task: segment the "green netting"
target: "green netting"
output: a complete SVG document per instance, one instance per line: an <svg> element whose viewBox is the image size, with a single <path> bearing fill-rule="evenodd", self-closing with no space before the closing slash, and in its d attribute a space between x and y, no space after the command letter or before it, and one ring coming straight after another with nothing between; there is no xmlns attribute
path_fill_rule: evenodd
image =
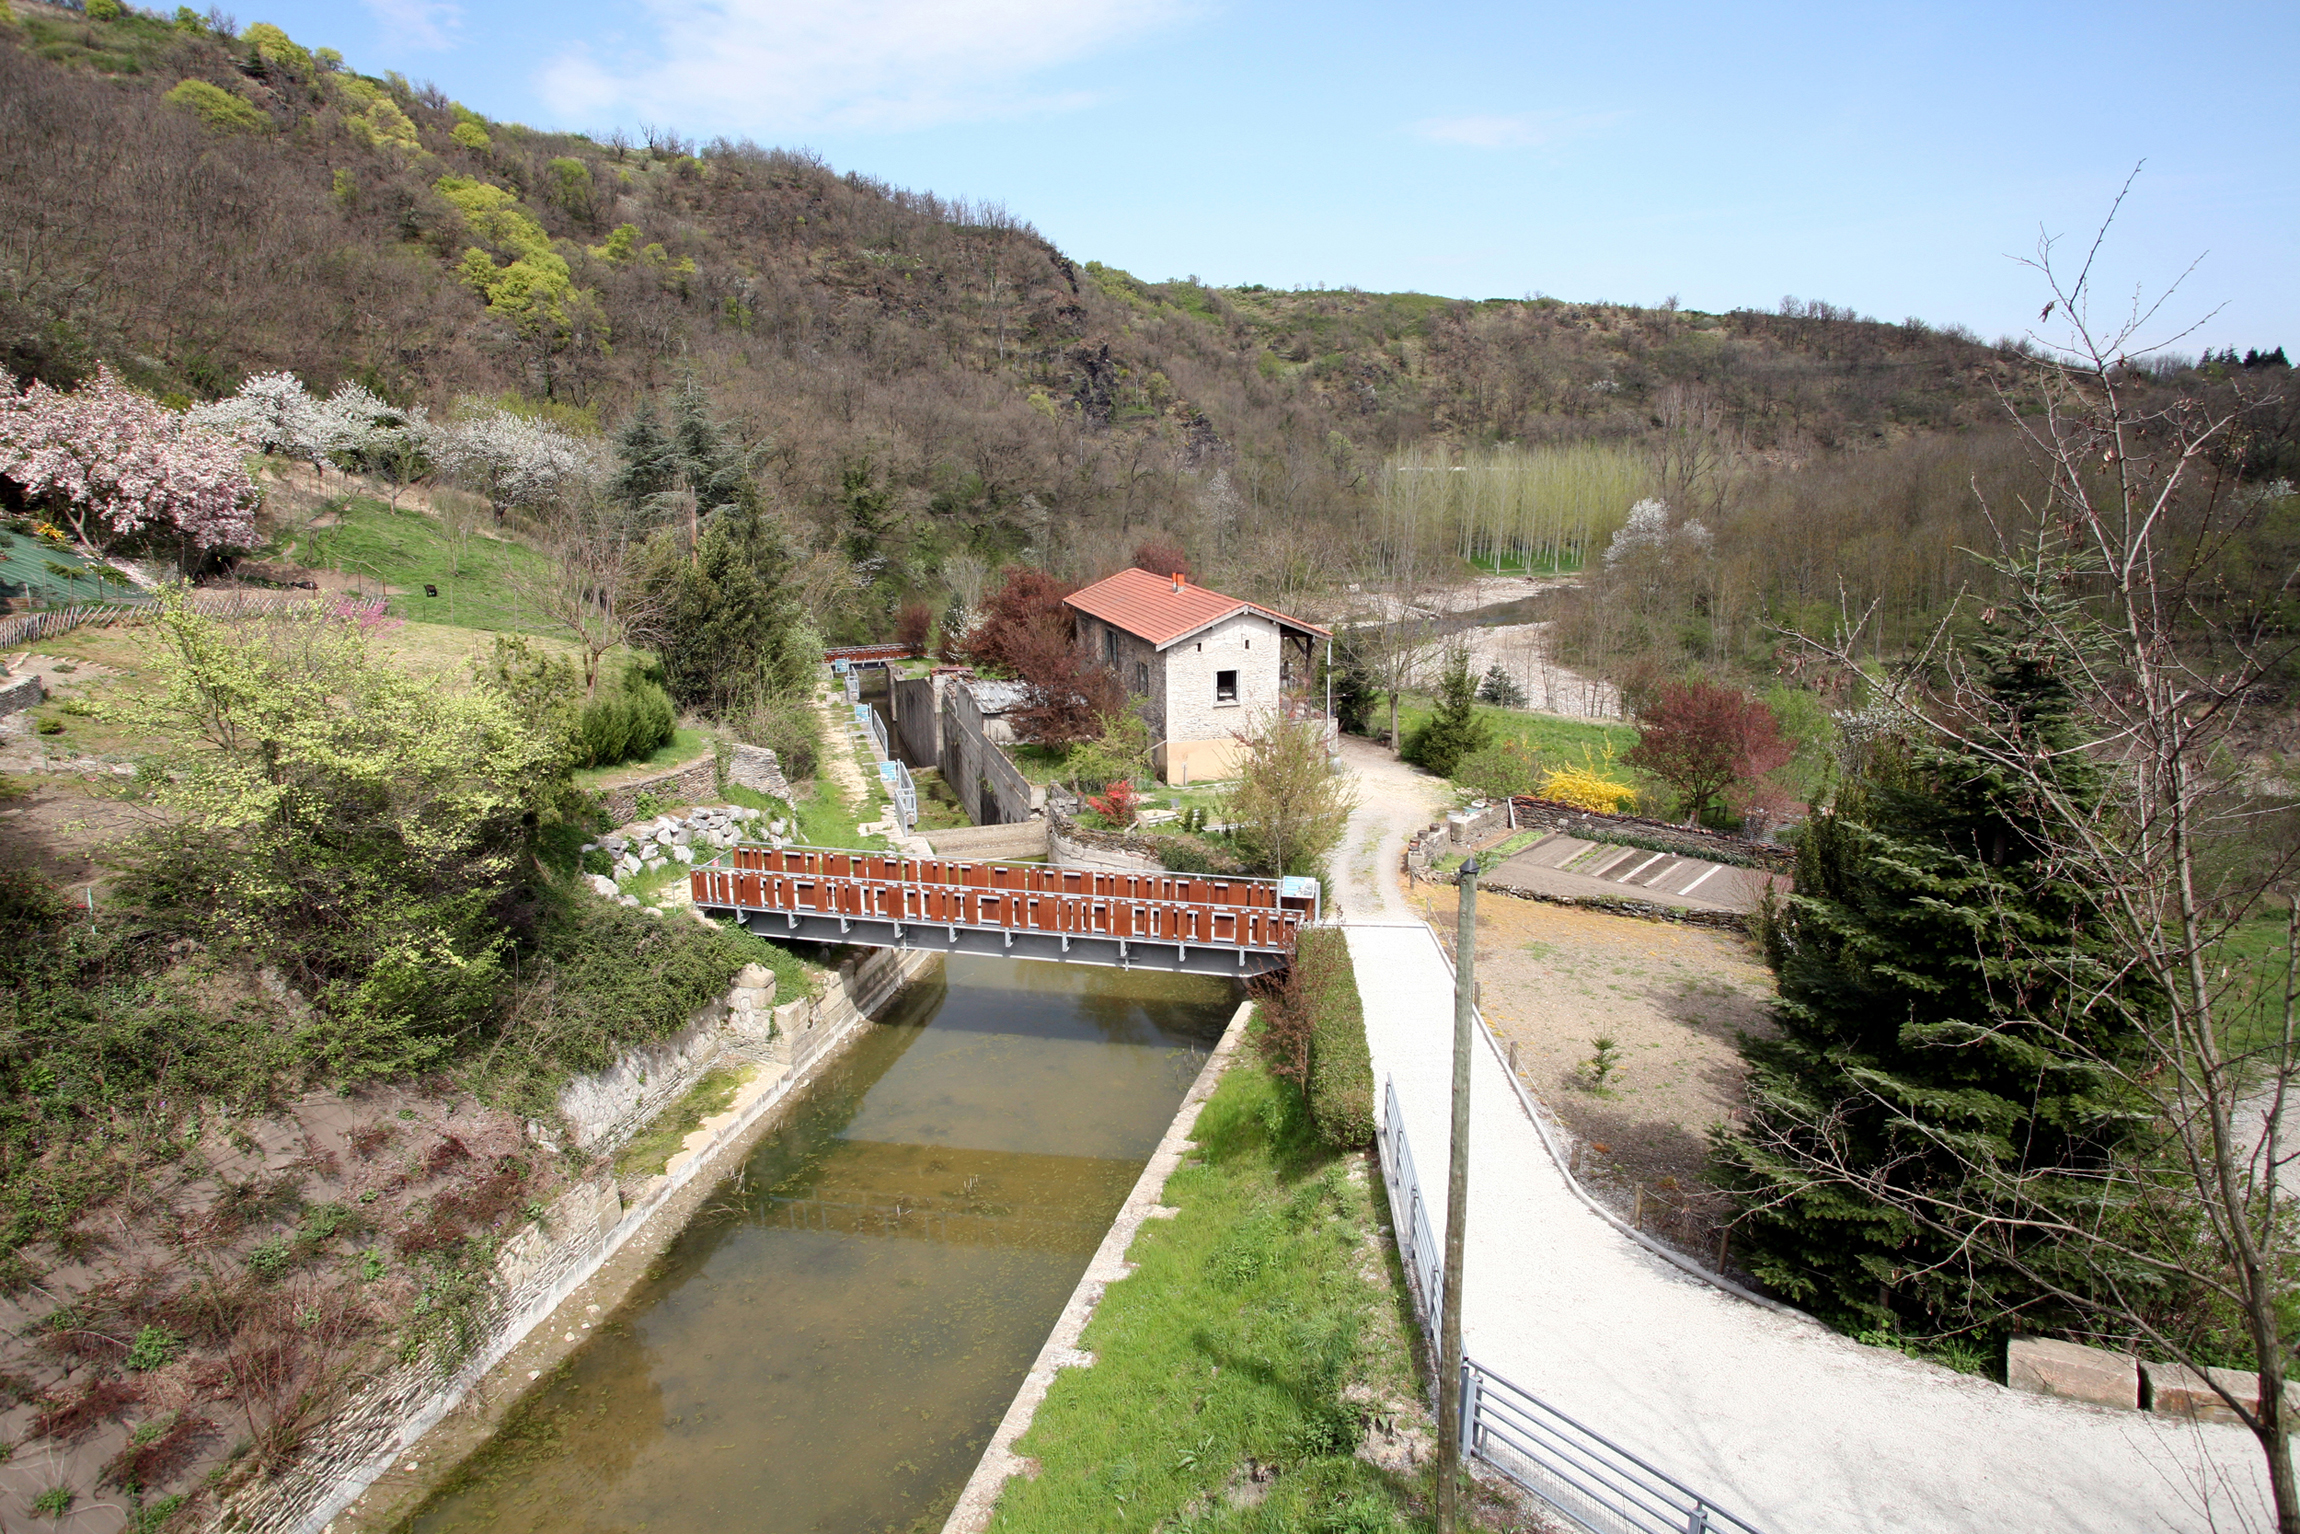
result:
<svg viewBox="0 0 2300 1534"><path fill-rule="evenodd" d="M40 607L134 596L134 588L102 580L91 572L99 567L71 548L31 534L0 529L0 597L14 602L27 600Z"/></svg>

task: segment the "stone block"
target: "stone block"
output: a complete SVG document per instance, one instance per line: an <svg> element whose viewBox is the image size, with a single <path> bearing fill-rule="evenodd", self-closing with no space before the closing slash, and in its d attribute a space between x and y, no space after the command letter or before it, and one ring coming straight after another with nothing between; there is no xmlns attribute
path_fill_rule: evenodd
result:
<svg viewBox="0 0 2300 1534"><path fill-rule="evenodd" d="M782 1036L787 1039L806 1032L812 1025L813 1001L803 997L771 1009L776 1027Z"/></svg>
<svg viewBox="0 0 2300 1534"><path fill-rule="evenodd" d="M2140 1403L2140 1373L2137 1359L2132 1356L2053 1339L2016 1337L2007 1344L2007 1384L2011 1389L2137 1411Z"/></svg>
<svg viewBox="0 0 2300 1534"><path fill-rule="evenodd" d="M732 983L736 988L749 989L772 988L775 982L774 972L763 965L750 962L739 969Z"/></svg>
<svg viewBox="0 0 2300 1534"><path fill-rule="evenodd" d="M2239 1370L2212 1367L2209 1379L2182 1365L2149 1361L2142 1366L2147 1379L2150 1411L2202 1421L2240 1423L2242 1419L2213 1386L2217 1383L2249 1409L2256 1409L2259 1398L2257 1374Z"/></svg>

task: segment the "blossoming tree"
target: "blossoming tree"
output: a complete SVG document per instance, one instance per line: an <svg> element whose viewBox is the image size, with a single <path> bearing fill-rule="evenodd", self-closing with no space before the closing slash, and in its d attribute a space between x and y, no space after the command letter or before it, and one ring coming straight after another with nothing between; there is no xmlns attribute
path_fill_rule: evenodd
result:
<svg viewBox="0 0 2300 1534"><path fill-rule="evenodd" d="M44 500L84 551L99 555L129 538L172 539L180 563L188 568L202 549L245 543L253 537L252 513L259 496L237 437L196 423L123 383L105 367L96 379L69 393L36 381L19 394L12 379L0 391L0 475L16 482L28 499Z"/></svg>

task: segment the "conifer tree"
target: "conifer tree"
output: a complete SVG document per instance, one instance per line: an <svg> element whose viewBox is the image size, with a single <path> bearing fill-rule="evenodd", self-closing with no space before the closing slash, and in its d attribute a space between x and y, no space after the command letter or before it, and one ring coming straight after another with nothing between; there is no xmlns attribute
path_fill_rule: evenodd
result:
<svg viewBox="0 0 2300 1534"><path fill-rule="evenodd" d="M1431 720L1410 736L1403 755L1435 774L1449 777L1457 762L1483 748L1490 741L1491 727L1476 711L1477 683L1472 674L1468 646L1457 641L1447 647L1436 707Z"/></svg>
<svg viewBox="0 0 2300 1534"><path fill-rule="evenodd" d="M2034 1274L2064 1260L2044 1244L1969 1241L1912 1213L1934 1196L1953 1204L1965 1178L2038 1175L2074 1204L2098 1193L2088 1177L2125 1143L2131 1121L2097 1061L2119 1059L2134 1035L2128 1008L2090 1006L2093 987L2115 987L2088 891L2056 875L2016 786L1979 759L1887 734L1860 747L1830 814L1813 816L1805 832L1794 895L1769 927L1767 954L1780 979L1776 1038L1743 1037L1751 1103L1742 1125L1713 1134L1715 1175L1742 1203L1733 1238L1738 1261L1775 1292L1845 1330L1928 1335L1994 1328L2041 1305ZM2017 638L1991 633L1974 645L1996 692L2045 751L2074 746L2067 689ZM2083 757L2062 757L2064 787L2085 792ZM1848 1176L1814 1178L1816 1161L1841 1167Z"/></svg>
<svg viewBox="0 0 2300 1534"><path fill-rule="evenodd" d="M673 442L663 428L652 401L643 401L616 439L619 467L610 487L615 499L634 512L644 512L655 497L673 488L679 473Z"/></svg>
<svg viewBox="0 0 2300 1534"><path fill-rule="evenodd" d="M705 524L691 551L675 531L660 536L652 551L647 580L648 594L657 609L658 651L666 688L677 703L722 719L770 694L802 685L812 658L798 646L805 625L787 581L792 556L778 529L747 498L725 506Z"/></svg>

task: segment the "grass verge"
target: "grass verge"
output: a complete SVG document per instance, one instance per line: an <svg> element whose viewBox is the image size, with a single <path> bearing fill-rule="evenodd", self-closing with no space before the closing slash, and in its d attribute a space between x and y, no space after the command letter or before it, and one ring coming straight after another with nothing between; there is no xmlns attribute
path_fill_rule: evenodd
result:
<svg viewBox="0 0 2300 1534"><path fill-rule="evenodd" d="M1129 1253L1137 1271L1108 1289L1083 1339L1094 1367L1062 1372L1017 1450L1040 1460L1038 1476L1009 1482L991 1528L1002 1534L1070 1534L1077 1530L1364 1531L1417 1528L1433 1487L1402 1451L1387 1456L1402 1468L1384 1469L1356 1453L1365 1441L1402 1445L1398 1424L1426 1423L1392 1261L1375 1231L1379 1182L1363 1156L1336 1156L1321 1149L1297 1090L1243 1058L1227 1075L1197 1121L1200 1156L1177 1171L1164 1194L1180 1216L1146 1223Z"/></svg>

